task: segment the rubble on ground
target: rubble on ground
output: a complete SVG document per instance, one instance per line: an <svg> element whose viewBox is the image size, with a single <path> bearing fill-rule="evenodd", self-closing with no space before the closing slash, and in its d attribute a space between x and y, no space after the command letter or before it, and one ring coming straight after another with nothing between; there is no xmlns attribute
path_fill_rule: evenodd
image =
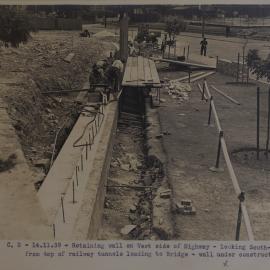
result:
<svg viewBox="0 0 270 270"><path fill-rule="evenodd" d="M196 214L196 210L192 203L193 202L189 199L184 199L183 201L182 199L180 203L178 202L175 203L175 209L176 213L184 215L194 215Z"/></svg>
<svg viewBox="0 0 270 270"><path fill-rule="evenodd" d="M179 102L181 102L189 100L189 96L191 91L191 87L190 84L186 83L176 82L169 81L169 86L165 86L165 91L174 99L178 99Z"/></svg>
<svg viewBox="0 0 270 270"><path fill-rule="evenodd" d="M135 154L123 152L125 151L122 149L120 143L118 146L122 151L119 152L120 157L117 158L112 160L111 165L111 167L115 168L120 167L122 170L127 171L131 171L135 172L139 170L142 166L142 161L141 161L137 158Z"/></svg>

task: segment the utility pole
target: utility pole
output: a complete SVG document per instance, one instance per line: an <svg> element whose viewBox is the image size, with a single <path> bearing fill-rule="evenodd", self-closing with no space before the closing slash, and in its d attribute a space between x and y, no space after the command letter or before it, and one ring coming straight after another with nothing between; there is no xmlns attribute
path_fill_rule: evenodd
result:
<svg viewBox="0 0 270 270"><path fill-rule="evenodd" d="M202 23L201 21L202 27L202 38L206 37L205 36L205 11L203 6L199 6L200 11L201 9L202 15Z"/></svg>
<svg viewBox="0 0 270 270"><path fill-rule="evenodd" d="M128 57L128 17L126 13L124 13L120 15L120 57L121 61L126 61Z"/></svg>
<svg viewBox="0 0 270 270"><path fill-rule="evenodd" d="M203 10L202 24L202 38L206 37L205 36L205 14Z"/></svg>

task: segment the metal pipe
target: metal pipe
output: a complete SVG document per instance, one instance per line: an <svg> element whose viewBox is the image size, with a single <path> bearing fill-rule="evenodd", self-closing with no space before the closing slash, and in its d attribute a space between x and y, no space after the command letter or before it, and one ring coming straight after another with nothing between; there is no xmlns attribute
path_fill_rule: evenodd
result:
<svg viewBox="0 0 270 270"><path fill-rule="evenodd" d="M85 149L86 157L86 161L88 158L88 144L86 140L86 151Z"/></svg>
<svg viewBox="0 0 270 270"><path fill-rule="evenodd" d="M53 236L55 240L56 237L56 233L55 224L52 225L53 229Z"/></svg>
<svg viewBox="0 0 270 270"><path fill-rule="evenodd" d="M88 135L89 137L89 150L91 150L91 144L92 144L91 140L91 136L90 131Z"/></svg>
<svg viewBox="0 0 270 270"><path fill-rule="evenodd" d="M92 132L92 144L94 141L94 137L95 137L94 133L94 129L93 124L91 128Z"/></svg>
<svg viewBox="0 0 270 270"><path fill-rule="evenodd" d="M260 143L260 87L257 87L257 139L256 137L257 141L257 160L259 160Z"/></svg>
<svg viewBox="0 0 270 270"><path fill-rule="evenodd" d="M62 213L63 221L65 224L65 218L64 205L63 198L61 195L61 207L62 205L61 209L62 207Z"/></svg>
<svg viewBox="0 0 270 270"><path fill-rule="evenodd" d="M96 117L95 118L95 122L94 120L95 126L95 130L97 135L98 130L97 132L97 128Z"/></svg>
<svg viewBox="0 0 270 270"><path fill-rule="evenodd" d="M78 166L76 166L75 172L76 178L76 182L78 188L78 183L79 185L78 180Z"/></svg>
<svg viewBox="0 0 270 270"><path fill-rule="evenodd" d="M81 171L83 171L83 155L81 155Z"/></svg>
<svg viewBox="0 0 270 270"><path fill-rule="evenodd" d="M74 180L72 183L72 191L73 205L75 202L75 191Z"/></svg>

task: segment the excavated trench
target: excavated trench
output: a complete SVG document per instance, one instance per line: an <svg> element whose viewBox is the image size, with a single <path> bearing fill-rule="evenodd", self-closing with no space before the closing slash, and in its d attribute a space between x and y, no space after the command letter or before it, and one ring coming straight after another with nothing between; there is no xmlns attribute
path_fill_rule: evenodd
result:
<svg viewBox="0 0 270 270"><path fill-rule="evenodd" d="M162 164L148 157L147 151L145 113L145 92L137 89L125 89L121 97L119 104L120 110L117 128L116 138L114 142L113 151L107 183L103 217L101 228L99 234L99 239L109 240L110 239L136 239L140 240L149 239L160 239L153 229L153 199L163 177L163 173Z"/></svg>

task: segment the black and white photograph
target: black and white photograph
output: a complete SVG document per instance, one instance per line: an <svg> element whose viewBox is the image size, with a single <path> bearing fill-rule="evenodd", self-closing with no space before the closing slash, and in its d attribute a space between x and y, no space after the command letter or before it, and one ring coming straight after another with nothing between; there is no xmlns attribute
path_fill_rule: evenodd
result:
<svg viewBox="0 0 270 270"><path fill-rule="evenodd" d="M161 5L37 5L0 5L0 240L57 240L62 241L111 240L246 241L270 241L270 151L269 147L270 125L270 5L235 5L218 4L207 5L189 4L169 5L165 3Z"/></svg>

